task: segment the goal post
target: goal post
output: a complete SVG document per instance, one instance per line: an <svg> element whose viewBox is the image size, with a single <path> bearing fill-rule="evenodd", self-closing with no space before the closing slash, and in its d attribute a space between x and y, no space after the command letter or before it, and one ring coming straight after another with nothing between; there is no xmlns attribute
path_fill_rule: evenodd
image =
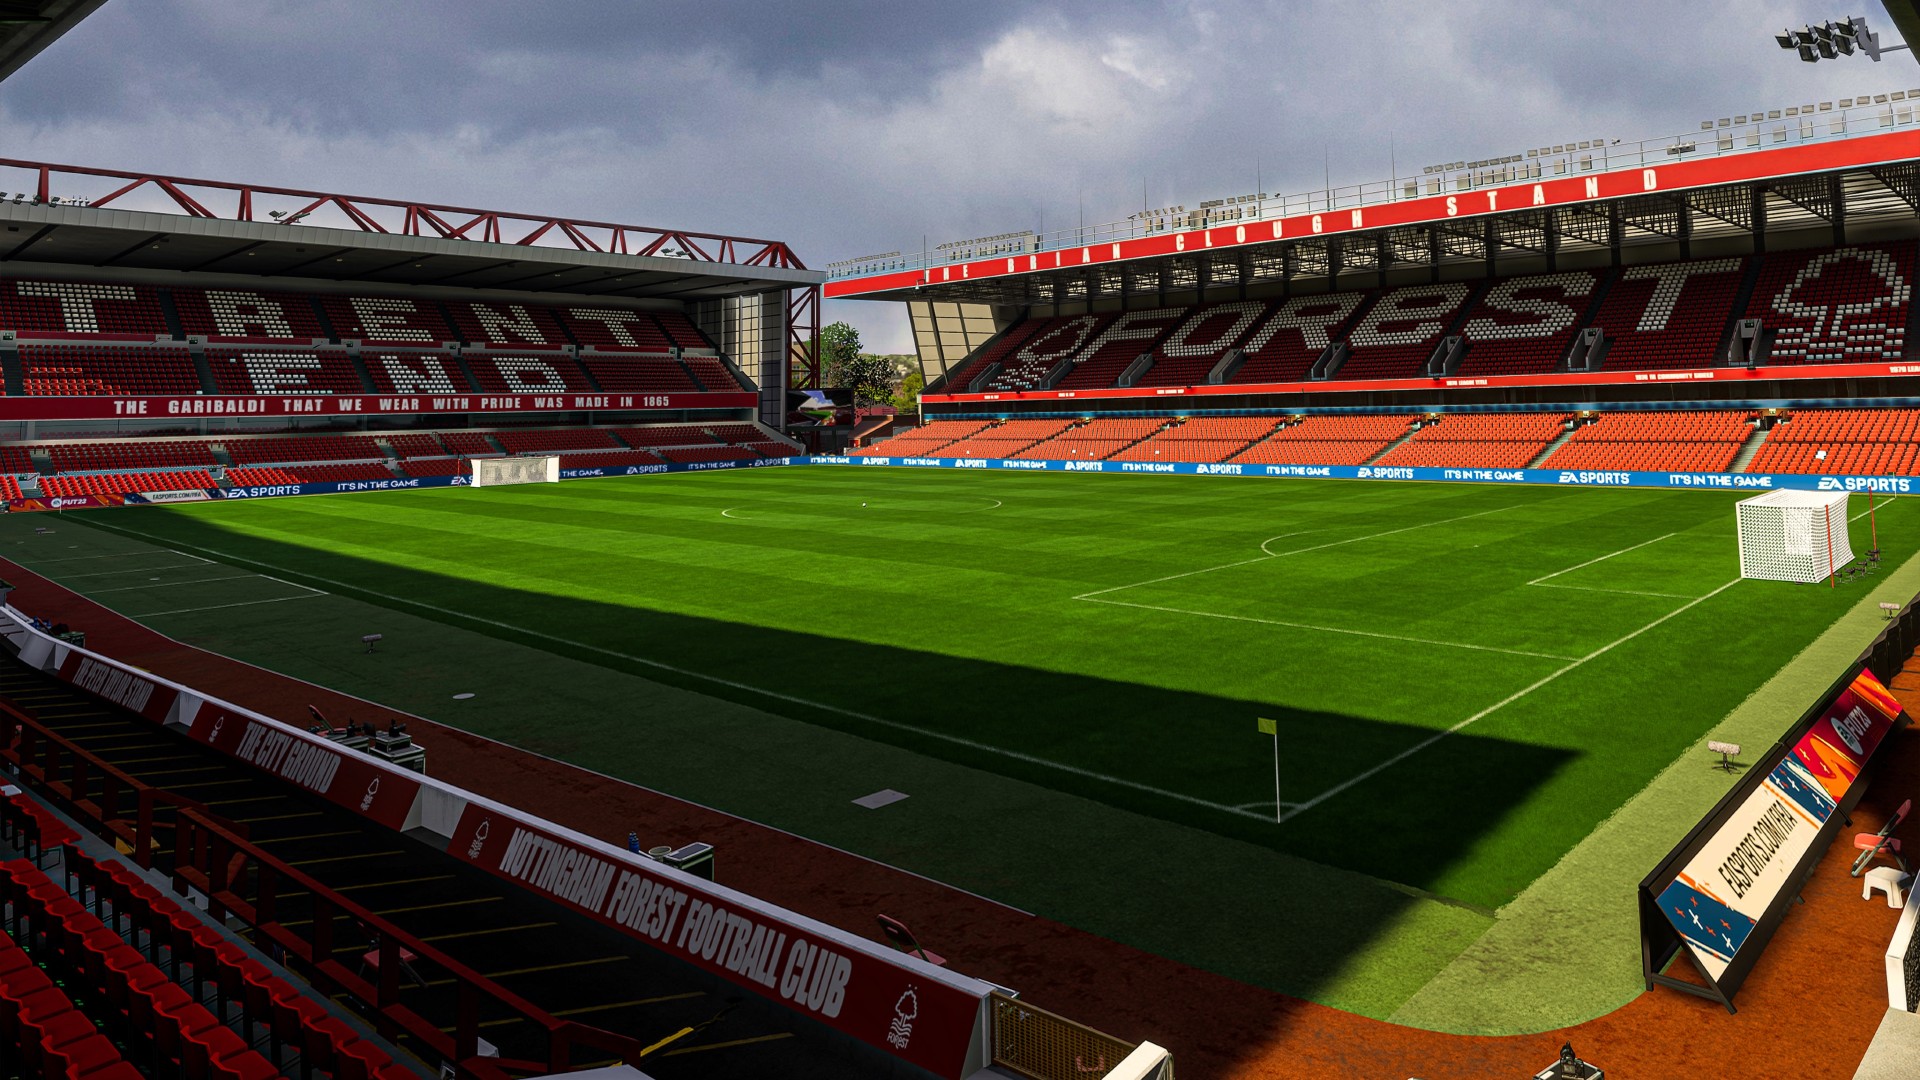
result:
<svg viewBox="0 0 1920 1080"><path fill-rule="evenodd" d="M1848 535L1848 493L1775 490L1736 504L1741 577L1811 583L1832 578L1836 570L1849 564L1854 558Z"/></svg>
<svg viewBox="0 0 1920 1080"><path fill-rule="evenodd" d="M522 456L524 457L478 458L470 460L473 468L471 486L476 487L559 482L560 458L556 456Z"/></svg>

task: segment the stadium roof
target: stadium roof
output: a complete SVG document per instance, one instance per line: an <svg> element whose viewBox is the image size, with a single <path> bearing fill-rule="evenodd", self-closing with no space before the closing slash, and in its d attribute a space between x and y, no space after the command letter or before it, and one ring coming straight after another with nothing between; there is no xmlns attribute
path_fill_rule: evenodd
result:
<svg viewBox="0 0 1920 1080"><path fill-rule="evenodd" d="M1910 45L1920 45L1920 0L1883 0L1883 5L1895 27L1904 41ZM1908 53L1916 62L1920 62L1920 47Z"/></svg>
<svg viewBox="0 0 1920 1080"><path fill-rule="evenodd" d="M0 0L0 81L5 79L104 4L107 0Z"/></svg>
<svg viewBox="0 0 1920 1080"><path fill-rule="evenodd" d="M827 298L965 301L1024 306L1325 278L1336 275L1545 257L1651 243L1680 243L1727 236L1764 240L1765 234L1891 219L1911 220L1920 209L1920 90L1865 99L1830 102L1705 123L1697 135L1627 146L1554 147L1552 155L1455 164L1432 175L1292 197L1259 196L1252 206L1222 205L1191 214L1181 207L1090 230L1091 236L1015 234L902 256L855 260L825 285Z"/></svg>
<svg viewBox="0 0 1920 1080"><path fill-rule="evenodd" d="M229 274L642 299L697 300L814 286L823 280L782 242L526 214L0 159L0 263L66 264L79 268Z"/></svg>

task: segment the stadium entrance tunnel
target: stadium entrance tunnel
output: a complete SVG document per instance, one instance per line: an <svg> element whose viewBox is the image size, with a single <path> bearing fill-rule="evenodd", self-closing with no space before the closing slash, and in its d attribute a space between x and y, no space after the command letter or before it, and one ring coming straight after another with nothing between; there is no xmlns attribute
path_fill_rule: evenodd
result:
<svg viewBox="0 0 1920 1080"><path fill-rule="evenodd" d="M628 715L583 716L558 724L438 717L489 737L846 847L1195 966L1313 1000L1350 972L1382 932L1437 906L1460 913L1451 950L1465 946L1499 900L1492 890L1517 891L1558 857L1554 850L1483 873L1462 865L1526 823L1513 820L1542 787L1583 757L1578 750L1461 730L1374 776L1368 771L1435 736L1438 725L1398 723L1057 672L505 587L226 529L227 517L145 510L77 520L120 534L561 655L1070 795L1070 820L1027 822L1031 841L1009 840L1005 827L1025 810L1015 802L984 804L969 786L916 787L920 804L944 798L937 813L972 815L975 852L936 848L909 827L903 836L875 816L867 834L822 829L805 808L848 800L833 754L747 727L716 728L698 749L672 744L654 703L637 700ZM1195 936L1193 917L1169 918L1184 901L1129 889L1091 906L1083 883L1114 869L1097 850L1131 851L1139 820L1105 806L1170 822L1182 848L1138 854L1182 864L1182 879L1206 882L1214 909L1200 920L1219 929ZM539 695L537 671L472 672L448 641L408 644L389 634L380 647L421 677L482 686L484 697ZM333 637L359 642L315 605L277 605L288 633L322 651ZM1346 780L1363 779L1282 823L1274 821L1275 740L1255 732L1256 716L1277 721L1284 814ZM728 762L693 784L661 764L691 755ZM572 652L555 639L612 643L622 655L672 664L676 671L609 654ZM1019 967L979 969L962 960L957 969L1019 987ZM1475 886L1446 897L1428 889L1452 875ZM618 845L632 823L608 821L599 835ZM1346 1006L1385 1015L1393 1003L1340 999ZM1052 829L1086 843L1061 851ZM1283 854L1255 857L1236 841ZM1436 968L1451 955L1445 946L1428 960ZM865 918L847 928L872 934Z"/></svg>

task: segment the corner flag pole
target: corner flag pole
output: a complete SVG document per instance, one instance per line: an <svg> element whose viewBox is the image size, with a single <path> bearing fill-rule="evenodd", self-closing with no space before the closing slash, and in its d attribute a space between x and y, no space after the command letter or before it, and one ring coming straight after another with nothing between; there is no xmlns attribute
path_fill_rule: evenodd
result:
<svg viewBox="0 0 1920 1080"><path fill-rule="evenodd" d="M1274 759L1276 823L1281 822L1280 783L1280 761L1279 757L1277 721L1266 718L1258 718L1257 722L1259 733L1273 735Z"/></svg>

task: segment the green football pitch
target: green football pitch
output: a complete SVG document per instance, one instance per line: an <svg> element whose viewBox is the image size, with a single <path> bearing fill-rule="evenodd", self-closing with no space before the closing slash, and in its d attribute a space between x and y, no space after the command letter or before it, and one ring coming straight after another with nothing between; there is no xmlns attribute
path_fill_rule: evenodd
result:
<svg viewBox="0 0 1920 1080"><path fill-rule="evenodd" d="M144 509L87 519L200 556L483 626L720 696L1492 907L1512 897L1851 604L1850 590L1739 581L1731 495L1698 492L807 468L698 474L489 490L454 489ZM129 614L252 602L258 586L188 565L192 598L114 570L82 582L144 593ZM1913 545L1898 500L1881 517L1891 562ZM1862 497L1853 544L1868 547Z"/></svg>
<svg viewBox="0 0 1920 1080"><path fill-rule="evenodd" d="M1704 735L1868 593L1860 583L1836 588L1738 580L1732 492L812 467L680 474L484 490L454 488L13 517L0 531L7 556L171 635L902 864L1220 972L1385 1016L1480 934L1491 918L1678 758L1701 754ZM1100 849L1125 835L1186 861L1182 888L1214 888L1222 905L1275 918L1275 940L1173 929L1177 898L1084 888L1130 880ZM1887 576L1913 553L1920 512L1905 498L1878 503ZM910 791L911 801L855 820L831 809L884 785ZM1853 497L1852 546L1869 547L1866 497ZM1614 1001L1637 981L1626 944L1611 989ZM1628 912L1627 886L1576 902ZM359 633L387 629L381 653L365 657ZM1005 783L1063 801L1002 796ZM1088 825L1077 806L1110 816Z"/></svg>

